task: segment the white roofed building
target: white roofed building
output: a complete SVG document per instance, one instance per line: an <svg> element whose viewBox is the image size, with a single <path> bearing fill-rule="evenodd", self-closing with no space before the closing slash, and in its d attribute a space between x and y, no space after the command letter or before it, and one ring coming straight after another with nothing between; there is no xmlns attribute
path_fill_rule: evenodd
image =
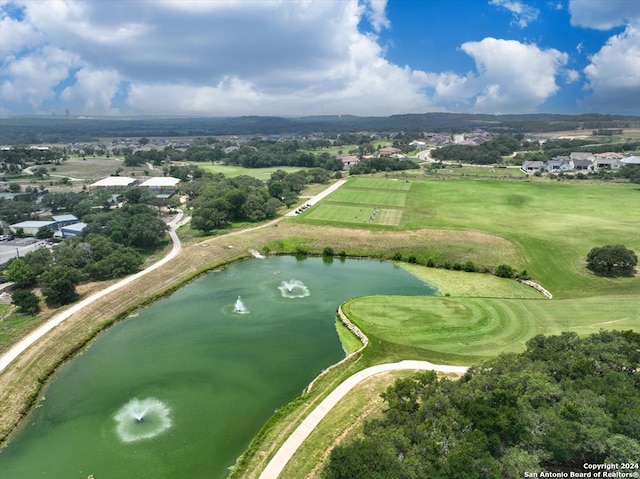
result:
<svg viewBox="0 0 640 479"><path fill-rule="evenodd" d="M103 188L105 189L114 190L125 189L129 187L135 186L139 183L135 178L116 176L110 176L94 183L89 186L89 193L95 189Z"/></svg>
<svg viewBox="0 0 640 479"><path fill-rule="evenodd" d="M164 191L171 191L175 192L178 188L179 184L181 180L177 178L171 177L152 177L140 184L141 187L145 187L149 188L153 190Z"/></svg>

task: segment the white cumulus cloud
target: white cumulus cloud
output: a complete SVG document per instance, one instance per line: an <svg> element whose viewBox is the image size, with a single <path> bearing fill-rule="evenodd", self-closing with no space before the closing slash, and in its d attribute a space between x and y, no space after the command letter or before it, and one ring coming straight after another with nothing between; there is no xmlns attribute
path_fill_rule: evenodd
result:
<svg viewBox="0 0 640 479"><path fill-rule="evenodd" d="M511 12L513 17L513 23L517 24L520 28L525 28L528 24L537 19L540 12L537 8L530 6L519 0L491 0L488 2L492 5L503 8Z"/></svg>
<svg viewBox="0 0 640 479"><path fill-rule="evenodd" d="M576 26L601 30L608 30L614 27L624 25L635 19L640 19L640 6L637 0L608 0L604 1L594 0L570 0L569 5L569 10L571 17L571 24Z"/></svg>
<svg viewBox="0 0 640 479"><path fill-rule="evenodd" d="M501 113L533 112L560 88L556 82L558 76L565 74L563 68L569 58L566 54L554 49L542 49L535 45L526 44L513 40L496 39L489 37L477 42L466 42L460 48L474 59L477 72L470 72L465 76L448 73L429 76L428 80L435 92L434 101L439 102L463 101L476 112Z"/></svg>
<svg viewBox="0 0 640 479"><path fill-rule="evenodd" d="M587 80L585 87L591 94L584 102L585 106L594 107L599 110L604 109L614 109L618 111L633 114L640 112L640 24L633 24L628 26L623 33L611 37L601 49L590 58L590 64L583 70Z"/></svg>

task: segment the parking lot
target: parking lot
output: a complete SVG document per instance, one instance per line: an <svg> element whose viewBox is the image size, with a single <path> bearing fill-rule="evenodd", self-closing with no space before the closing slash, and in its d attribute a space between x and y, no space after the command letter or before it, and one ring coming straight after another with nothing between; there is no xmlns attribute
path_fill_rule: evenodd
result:
<svg viewBox="0 0 640 479"><path fill-rule="evenodd" d="M37 249L39 241L34 238L28 237L30 238L16 238L9 240L5 239L0 241L0 264L4 264L12 258L24 256L28 253Z"/></svg>

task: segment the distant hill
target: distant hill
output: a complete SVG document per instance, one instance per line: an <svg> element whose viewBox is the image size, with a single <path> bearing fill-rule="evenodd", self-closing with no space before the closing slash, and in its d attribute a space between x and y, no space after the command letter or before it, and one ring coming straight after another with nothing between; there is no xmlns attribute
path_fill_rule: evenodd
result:
<svg viewBox="0 0 640 479"><path fill-rule="evenodd" d="M234 135L334 133L367 131L374 132L421 131L457 133L478 128L496 132L544 132L581 129L585 130L619 128L640 127L640 116L627 116L592 114L574 115L540 114L503 115L446 113L426 113L396 115L385 117L361 117L348 115L334 116L313 116L296 118L263 116L250 116L223 118L140 117L130 118L110 118L12 117L0 118L0 143L4 145L92 141L101 138L173 137Z"/></svg>

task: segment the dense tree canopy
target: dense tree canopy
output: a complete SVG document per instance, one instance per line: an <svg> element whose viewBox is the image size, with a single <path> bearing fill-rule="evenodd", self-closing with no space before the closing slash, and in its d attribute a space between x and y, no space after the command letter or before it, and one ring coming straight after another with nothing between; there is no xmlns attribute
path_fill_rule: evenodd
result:
<svg viewBox="0 0 640 479"><path fill-rule="evenodd" d="M587 267L596 274L602 276L625 276L632 275L638 262L636 254L622 245L604 245L606 246L593 248L587 255Z"/></svg>
<svg viewBox="0 0 640 479"><path fill-rule="evenodd" d="M434 372L423 373L411 378L396 381L395 385L383 394L387 407L383 417L366 424L363 438L339 446L332 452L323 472L324 479L385 478L494 478L498 479L523 478L525 471L584 471L583 463L637 462L640 443L640 335L633 332L602 332L584 339L570 332L551 337L537 336L529 340L525 353L503 355L469 371L463 378L457 381L439 380Z"/></svg>
<svg viewBox="0 0 640 479"><path fill-rule="evenodd" d="M114 242L133 247L142 248L152 248L157 246L166 234L168 227L153 209L143 204L125 204L121 209L106 211L89 215L85 219L87 226L83 231L84 235L94 233L109 237Z"/></svg>

